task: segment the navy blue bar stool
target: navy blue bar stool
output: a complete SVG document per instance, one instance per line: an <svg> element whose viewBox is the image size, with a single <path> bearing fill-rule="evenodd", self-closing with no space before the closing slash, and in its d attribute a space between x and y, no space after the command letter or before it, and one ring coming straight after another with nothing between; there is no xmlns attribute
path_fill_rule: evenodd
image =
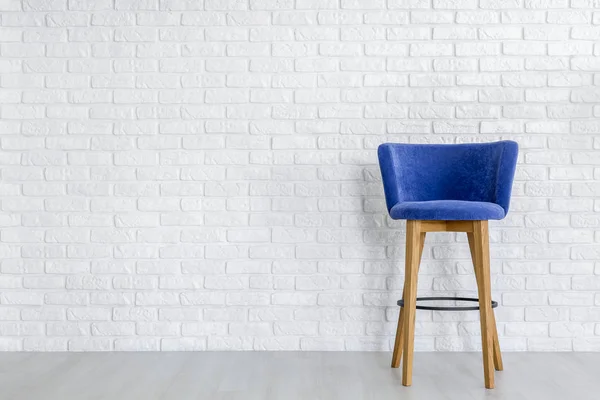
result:
<svg viewBox="0 0 600 400"><path fill-rule="evenodd" d="M416 305L418 300L431 300L435 298L417 298L417 278L426 232L466 232L473 262L478 289L478 299L450 298L445 299L478 301L478 307L463 307L458 309L478 309L480 313L485 388L494 388L494 369L501 371L503 367L494 314L492 308L497 305L491 298L490 266L488 220L499 220L505 217L509 209L510 198L519 145L511 140L489 143L441 145L399 144L395 143L381 144L377 150L388 211L391 218L407 220L406 237L405 280L402 299L398 303L400 310L391 367L398 368L403 355L402 385L409 387L412 383L412 373L415 317L416 309L448 309Z"/></svg>

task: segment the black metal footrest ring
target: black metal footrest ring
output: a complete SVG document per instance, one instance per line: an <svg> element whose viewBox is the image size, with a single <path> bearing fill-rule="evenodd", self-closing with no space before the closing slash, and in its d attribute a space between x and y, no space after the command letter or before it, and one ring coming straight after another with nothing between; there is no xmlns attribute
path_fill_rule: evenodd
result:
<svg viewBox="0 0 600 400"><path fill-rule="evenodd" d="M426 310L443 311L470 311L479 310L479 306L459 306L443 307L433 306L419 305L418 302L421 301L437 301L441 300L448 301L458 301L479 302L479 298L457 297L417 297L417 302L416 309ZM397 302L400 307L404 307L404 300L402 299ZM492 300L492 308L496 308L499 304L497 302Z"/></svg>

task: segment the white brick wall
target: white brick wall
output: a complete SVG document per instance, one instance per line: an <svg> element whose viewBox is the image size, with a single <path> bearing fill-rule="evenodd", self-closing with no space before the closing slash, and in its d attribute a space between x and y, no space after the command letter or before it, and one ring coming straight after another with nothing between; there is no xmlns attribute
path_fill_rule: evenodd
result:
<svg viewBox="0 0 600 400"><path fill-rule="evenodd" d="M600 350L600 200L600 1L593 0L183 0L0 0L0 257L0 350L390 350L402 280L404 225L387 219L375 150L382 141L449 143L514 139L522 146L509 218L492 226L493 284L502 345L505 350ZM428 237L419 284L421 294L475 294L465 236L434 233ZM469 350L479 348L477 313L419 313L416 345L419 350Z"/></svg>

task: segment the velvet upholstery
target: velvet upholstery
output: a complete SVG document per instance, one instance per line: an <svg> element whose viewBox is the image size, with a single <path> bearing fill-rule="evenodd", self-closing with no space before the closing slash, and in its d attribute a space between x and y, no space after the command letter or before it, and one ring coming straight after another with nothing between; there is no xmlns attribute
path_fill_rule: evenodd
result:
<svg viewBox="0 0 600 400"><path fill-rule="evenodd" d="M389 143L380 145L378 149L379 161L388 211L393 219L433 220L498 220L504 218L508 212L518 150L517 142L510 141L500 141L489 143L438 145Z"/></svg>

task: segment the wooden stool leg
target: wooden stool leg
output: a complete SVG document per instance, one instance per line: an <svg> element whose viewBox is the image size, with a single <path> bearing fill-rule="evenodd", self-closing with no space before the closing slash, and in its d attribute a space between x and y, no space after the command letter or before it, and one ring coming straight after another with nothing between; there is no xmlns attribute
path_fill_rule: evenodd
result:
<svg viewBox="0 0 600 400"><path fill-rule="evenodd" d="M493 350L494 366L497 371L503 371L503 364L499 342L498 336L495 315L492 309L492 322L493 344ZM480 285L479 281L479 277L478 268L475 267L476 263L475 264L474 242L473 233L467 231L467 236L471 255L478 287Z"/></svg>
<svg viewBox="0 0 600 400"><path fill-rule="evenodd" d="M404 325L404 318L403 307L401 307L399 312L399 316L398 320L396 333L391 365L392 368L399 368L400 362L402 356ZM406 290L403 290L403 294L402 298L405 298L404 294Z"/></svg>
<svg viewBox="0 0 600 400"><path fill-rule="evenodd" d="M403 307L400 307L398 322L392 359L391 366L393 368L398 368L400 364L403 349L404 333L404 316ZM419 264L422 257L426 233L424 232L420 234L420 241ZM406 279L402 295L402 299L405 299L406 285Z"/></svg>
<svg viewBox="0 0 600 400"><path fill-rule="evenodd" d="M414 349L414 334L417 288L417 279L419 263L420 249L420 233L421 222L417 220L409 220L407 223L406 246L405 271L404 302L403 322L404 328L403 338L404 340L404 356L402 376L402 384L405 386L411 386L412 382L413 353Z"/></svg>
<svg viewBox="0 0 600 400"><path fill-rule="evenodd" d="M493 317L491 305L491 291L490 268L488 221L473 221L473 236L475 259L475 269L478 270L478 292L480 312L480 320L482 341L484 373L485 387L489 389L494 388L494 384L493 337Z"/></svg>

